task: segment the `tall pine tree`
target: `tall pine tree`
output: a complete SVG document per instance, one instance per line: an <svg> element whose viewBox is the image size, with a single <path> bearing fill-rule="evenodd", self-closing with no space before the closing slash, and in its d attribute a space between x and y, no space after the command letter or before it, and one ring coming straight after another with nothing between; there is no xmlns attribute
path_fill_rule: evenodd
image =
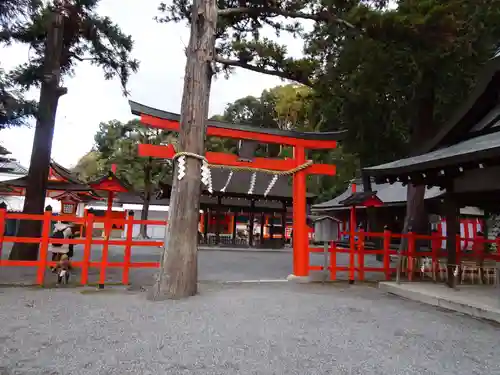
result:
<svg viewBox="0 0 500 375"><path fill-rule="evenodd" d="M33 87L40 88L40 97L34 141L25 196L24 213L39 214L43 212L45 199L56 112L59 98L67 92L66 88L60 86L61 79L73 72L76 64L86 61L103 69L105 79L119 78L125 95L127 93L125 88L130 75L138 69L138 61L131 57L133 43L131 37L123 33L118 26L109 18L100 16L95 12L100 0L66 0L62 1L38 2L34 4L28 18L12 27L9 36L10 40L29 45L32 51L32 58L27 62L17 67L11 74L13 80L26 89ZM29 244L16 244L10 254L10 259L37 259L38 246ZM18 233L21 237L36 237L40 235L41 223L36 221L22 221Z"/></svg>

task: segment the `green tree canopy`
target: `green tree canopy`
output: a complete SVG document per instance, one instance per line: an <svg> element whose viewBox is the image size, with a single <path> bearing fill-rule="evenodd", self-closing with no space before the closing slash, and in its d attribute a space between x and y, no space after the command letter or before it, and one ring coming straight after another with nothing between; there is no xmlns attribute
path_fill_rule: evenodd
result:
<svg viewBox="0 0 500 375"><path fill-rule="evenodd" d="M123 32L110 18L100 16L96 11L100 0L71 0L55 1L30 1L31 6L26 16L11 24L7 32L2 33L0 42L4 44L14 42L30 46L30 60L21 64L9 72L9 80L23 89L40 88L40 98L37 111L37 121L27 183L23 213L39 214L43 212L46 193L54 126L59 98L68 91L60 85L65 77L74 73L74 69L77 64L86 61L103 69L105 79L119 78L125 94L128 80L131 74L138 70L138 62L131 55L133 45L132 38ZM8 258L15 260L37 259L38 249L37 244L15 244ZM21 221L18 234L24 237L36 237L40 235L41 227L40 223L35 221Z"/></svg>
<svg viewBox="0 0 500 375"><path fill-rule="evenodd" d="M36 102L24 100L24 92L20 89L9 75L0 67L0 130L6 127L13 126L26 125L28 117L34 114L36 110ZM31 0L4 0L0 2L0 43L9 41L11 32L13 27L17 27L24 17L28 16L30 9L39 1Z"/></svg>
<svg viewBox="0 0 500 375"><path fill-rule="evenodd" d="M104 17L97 14L96 9L101 0L71 0L60 3L44 2L36 2L27 19L12 26L4 42L16 42L30 45L32 53L30 61L20 65L11 73L14 80L25 88L39 87L43 78L43 65L47 32L51 19L51 15L62 7L64 29L63 34L63 48L60 58L61 71L63 75L74 73L75 66L80 62L86 61L103 69L105 79L119 78L124 89L131 73L138 71L139 62L131 57L133 42L132 37L122 32L119 26L108 17Z"/></svg>
<svg viewBox="0 0 500 375"><path fill-rule="evenodd" d="M95 142L94 150L82 157L76 167L80 174L89 179L102 175L103 171L110 170L113 163L117 166L117 176L128 182L143 199L143 207L141 220L147 220L149 209L149 205L153 195L159 184L172 174L172 165L168 162L150 157L138 157L138 148L139 144L153 144L157 145L171 143L175 143L176 139L172 133L145 127L137 120L133 120L126 123L115 120L101 123L94 138ZM147 229L145 225L141 225L141 235L147 238Z"/></svg>
<svg viewBox="0 0 500 375"><path fill-rule="evenodd" d="M343 127L349 129L349 136L345 143L348 150L359 154L364 165L376 164L408 155L409 150L417 151L422 141L435 133L467 95L482 64L491 57L500 40L499 9L500 1L490 1L479 6L477 2L470 0L457 0L445 2L434 0L407 1L400 0L395 9L367 7L362 1L349 2L348 19L355 24L361 22L368 28L365 35L354 34L346 38L338 35L337 31L317 23L315 30L309 35L307 52L321 61L321 72L315 89L324 117L324 129Z"/></svg>
<svg viewBox="0 0 500 375"><path fill-rule="evenodd" d="M232 103L228 104L224 113L213 118L222 121L248 124L253 126L288 130L315 131L321 126L320 119L315 112L316 103L313 90L303 85L289 84L290 85L279 86L263 91L260 97L248 96L237 100ZM315 162L337 164L337 176L309 176L308 189L318 195L320 200L329 199L343 190L349 180L353 178L358 168L358 162L357 155L348 153L339 145L337 149L311 152L310 156ZM274 157L292 157L293 153L291 147L282 147L270 144L260 146L256 155ZM210 138L208 148L212 151L234 152L236 144L233 140L225 139L216 139Z"/></svg>
<svg viewBox="0 0 500 375"><path fill-rule="evenodd" d="M97 151L93 150L87 153L79 159L76 165L72 168L72 172L74 172L79 179L85 182L93 181L105 174L107 166L104 159L101 159L101 155Z"/></svg>
<svg viewBox="0 0 500 375"><path fill-rule="evenodd" d="M138 157L138 146L141 144L153 144L157 145L171 143L175 143L175 137L172 133L143 126L139 120L132 120L125 123L115 120L112 121L103 122L99 125L99 129L94 137L95 144L94 149L97 156L97 160L102 164L102 168L109 170L112 164L116 164L117 168L117 175L130 183L137 192L145 193L145 188L150 188L149 194L154 190L158 183L171 173L171 164L162 160L149 157Z"/></svg>
<svg viewBox="0 0 500 375"><path fill-rule="evenodd" d="M362 1L346 2L350 22L366 25L366 32L362 34L339 35L337 31L319 23L308 37L308 54L317 59L320 67L315 91L325 131L342 127L350 130L344 146L347 152L359 154L361 166L373 165L427 151L424 147L467 96L474 82L474 78L486 60L491 58L500 40L500 1L494 0L479 4L472 0L454 0L445 2L437 0L399 0L395 9L367 7ZM409 186L406 227L410 224L415 232L425 232L428 227L428 221L424 209L424 188Z"/></svg>

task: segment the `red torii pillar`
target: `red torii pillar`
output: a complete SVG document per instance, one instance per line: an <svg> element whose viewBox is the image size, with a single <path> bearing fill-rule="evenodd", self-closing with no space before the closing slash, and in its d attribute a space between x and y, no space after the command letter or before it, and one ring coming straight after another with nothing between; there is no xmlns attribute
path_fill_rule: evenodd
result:
<svg viewBox="0 0 500 375"><path fill-rule="evenodd" d="M209 164L224 165L230 167L246 167L279 171L286 171L291 170L306 163L306 149L331 149L337 147L337 141L343 132L315 133L306 133L273 129L258 128L207 120L207 136L255 141L262 143L270 143L284 145L293 147L293 159L254 158L251 162L239 160L238 155L214 152L206 152L205 156ZM311 174L335 175L336 169L334 165L318 164L312 164L293 174L293 274L300 277L309 276L309 249L308 242L306 194L306 175ZM179 115L151 108L134 102L130 102L132 113L140 116L143 124L150 127L179 132ZM172 145L166 146L146 144L141 144L138 150L139 156L172 159L176 152Z"/></svg>

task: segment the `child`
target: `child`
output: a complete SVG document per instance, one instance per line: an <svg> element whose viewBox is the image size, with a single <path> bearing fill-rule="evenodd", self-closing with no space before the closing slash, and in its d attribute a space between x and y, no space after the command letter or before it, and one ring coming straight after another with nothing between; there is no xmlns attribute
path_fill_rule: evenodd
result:
<svg viewBox="0 0 500 375"><path fill-rule="evenodd" d="M52 253L52 261L59 261L62 255L65 254L70 258L73 256L73 244L65 244L57 243L57 241L52 241L50 245L50 250ZM58 238L63 239L69 239L74 237L73 228L71 224L59 222L54 225L54 231L51 238L56 239ZM53 267L52 270L54 272L57 270Z"/></svg>
<svg viewBox="0 0 500 375"><path fill-rule="evenodd" d="M62 254L58 262L55 268L58 276L57 283L57 285L60 285L64 278L64 284L67 284L69 280L70 275L69 271L71 270L71 265L68 257L66 254Z"/></svg>

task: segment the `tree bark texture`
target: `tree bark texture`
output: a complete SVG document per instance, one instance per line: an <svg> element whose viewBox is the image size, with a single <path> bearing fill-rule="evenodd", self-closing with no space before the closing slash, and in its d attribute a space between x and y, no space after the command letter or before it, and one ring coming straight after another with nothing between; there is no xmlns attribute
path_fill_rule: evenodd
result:
<svg viewBox="0 0 500 375"><path fill-rule="evenodd" d="M151 201L152 189L151 178L152 168L150 164L147 164L144 168L144 193L143 206L141 214L141 220L143 221L148 220L150 201ZM141 222L140 229L140 237L145 239L149 237L147 233L147 224Z"/></svg>
<svg viewBox="0 0 500 375"><path fill-rule="evenodd" d="M44 62L44 79L41 86L38 112L32 151L25 194L23 213L30 214L42 214L44 209L50 164L52 144L57 109L59 97L65 92L59 87L60 77L60 60L63 42L63 15L54 12L51 25L48 31ZM10 260L36 260L38 256L38 244L31 244L15 243L9 256ZM34 220L25 220L20 222L17 237L40 237L42 222Z"/></svg>
<svg viewBox="0 0 500 375"><path fill-rule="evenodd" d="M412 154L419 149L422 142L435 135L437 131L434 120L434 108L435 98L434 77L432 71L424 71L419 85L416 90L414 103L415 111L412 121L412 129L410 143ZM415 233L426 234L429 229L428 218L424 200L425 194L425 186L414 186L409 183L407 193L407 199L406 212L403 233L407 233L410 229ZM402 239L400 249L401 251L407 247L407 241ZM422 244L416 243L417 248Z"/></svg>
<svg viewBox="0 0 500 375"><path fill-rule="evenodd" d="M200 175L201 161L187 156L186 161L186 174L182 180L177 179L177 165L174 171L174 179L170 203L164 248L160 265L160 270L148 297L153 300L176 299L188 297L197 294L197 238L199 217L201 174ZM192 8L191 29L190 41L187 50L187 60L185 73L179 136L179 150L204 155L205 149L204 144L206 136L206 123L208 112L211 79L213 73L211 67L215 43L215 31L217 19L217 9L215 0L195 0Z"/></svg>

